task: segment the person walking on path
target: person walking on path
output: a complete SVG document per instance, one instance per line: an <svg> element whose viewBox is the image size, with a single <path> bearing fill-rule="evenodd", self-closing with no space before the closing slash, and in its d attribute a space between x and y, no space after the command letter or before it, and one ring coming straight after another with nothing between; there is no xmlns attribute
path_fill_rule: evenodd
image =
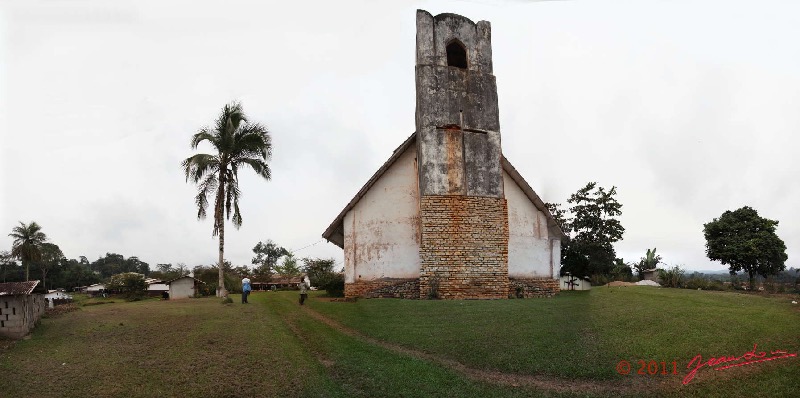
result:
<svg viewBox="0 0 800 398"><path fill-rule="evenodd" d="M300 291L300 297L299 301L300 305L304 305L304 301L305 301L308 295L307 292L310 286L309 285L307 277L304 274L301 278L299 285Z"/></svg>
<svg viewBox="0 0 800 398"><path fill-rule="evenodd" d="M251 290L251 282L249 278L246 277L242 279L242 304L244 304L248 303L248 296Z"/></svg>

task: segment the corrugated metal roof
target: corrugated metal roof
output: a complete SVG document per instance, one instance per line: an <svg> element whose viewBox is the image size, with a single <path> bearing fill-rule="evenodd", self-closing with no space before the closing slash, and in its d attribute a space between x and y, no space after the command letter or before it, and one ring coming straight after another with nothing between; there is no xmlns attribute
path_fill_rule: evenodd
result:
<svg viewBox="0 0 800 398"><path fill-rule="evenodd" d="M30 294L38 284L40 280L34 280L36 281L18 282L0 283L0 296L4 296L25 295Z"/></svg>

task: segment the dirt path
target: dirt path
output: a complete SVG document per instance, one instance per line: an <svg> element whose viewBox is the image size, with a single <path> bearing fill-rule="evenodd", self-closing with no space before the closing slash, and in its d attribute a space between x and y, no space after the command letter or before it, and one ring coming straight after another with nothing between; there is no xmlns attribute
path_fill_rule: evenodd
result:
<svg viewBox="0 0 800 398"><path fill-rule="evenodd" d="M303 311L313 318L344 334L370 344L378 346L396 353L432 362L465 375L473 380L507 386L521 386L557 392L602 394L617 393L631 394L636 393L644 393L649 389L646 379L638 379L631 378L622 380L606 381L572 380L550 376L507 373L473 368L456 361L432 354L379 340L363 334L353 329L347 327L307 307L303 307ZM328 362L327 358L318 358L324 364ZM300 331L291 326L296 335ZM653 384L650 388L657 387Z"/></svg>

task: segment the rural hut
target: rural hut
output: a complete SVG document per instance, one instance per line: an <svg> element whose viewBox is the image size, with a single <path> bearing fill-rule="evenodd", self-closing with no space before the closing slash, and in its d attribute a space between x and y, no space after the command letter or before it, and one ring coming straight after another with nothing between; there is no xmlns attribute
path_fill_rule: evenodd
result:
<svg viewBox="0 0 800 398"><path fill-rule="evenodd" d="M169 287L169 300L190 298L198 295L198 284L204 284L204 282L189 276L183 276L167 282L166 283Z"/></svg>
<svg viewBox="0 0 800 398"><path fill-rule="evenodd" d="M0 283L0 336L17 339L27 335L41 317L45 310L45 300L43 294L37 294L31 293L40 281L36 280L34 281L22 282Z"/></svg>
<svg viewBox="0 0 800 398"><path fill-rule="evenodd" d="M343 249L345 264L345 297L383 297L465 299L491 299L550 296L559 292L560 252L564 234L542 200L502 153L497 91L493 68L490 25L487 21L474 22L463 16L452 14L433 15L418 9L416 16L416 131L401 144L336 217L321 236Z"/></svg>

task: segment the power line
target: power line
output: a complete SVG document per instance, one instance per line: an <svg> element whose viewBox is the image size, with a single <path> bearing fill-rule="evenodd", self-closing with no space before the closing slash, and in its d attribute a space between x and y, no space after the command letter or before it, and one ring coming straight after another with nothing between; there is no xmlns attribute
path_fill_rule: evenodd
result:
<svg viewBox="0 0 800 398"><path fill-rule="evenodd" d="M290 250L290 252L294 253L305 249L313 246L320 243L321 242L325 240L323 239L321 239L313 243L303 247L299 249L294 250Z"/></svg>

